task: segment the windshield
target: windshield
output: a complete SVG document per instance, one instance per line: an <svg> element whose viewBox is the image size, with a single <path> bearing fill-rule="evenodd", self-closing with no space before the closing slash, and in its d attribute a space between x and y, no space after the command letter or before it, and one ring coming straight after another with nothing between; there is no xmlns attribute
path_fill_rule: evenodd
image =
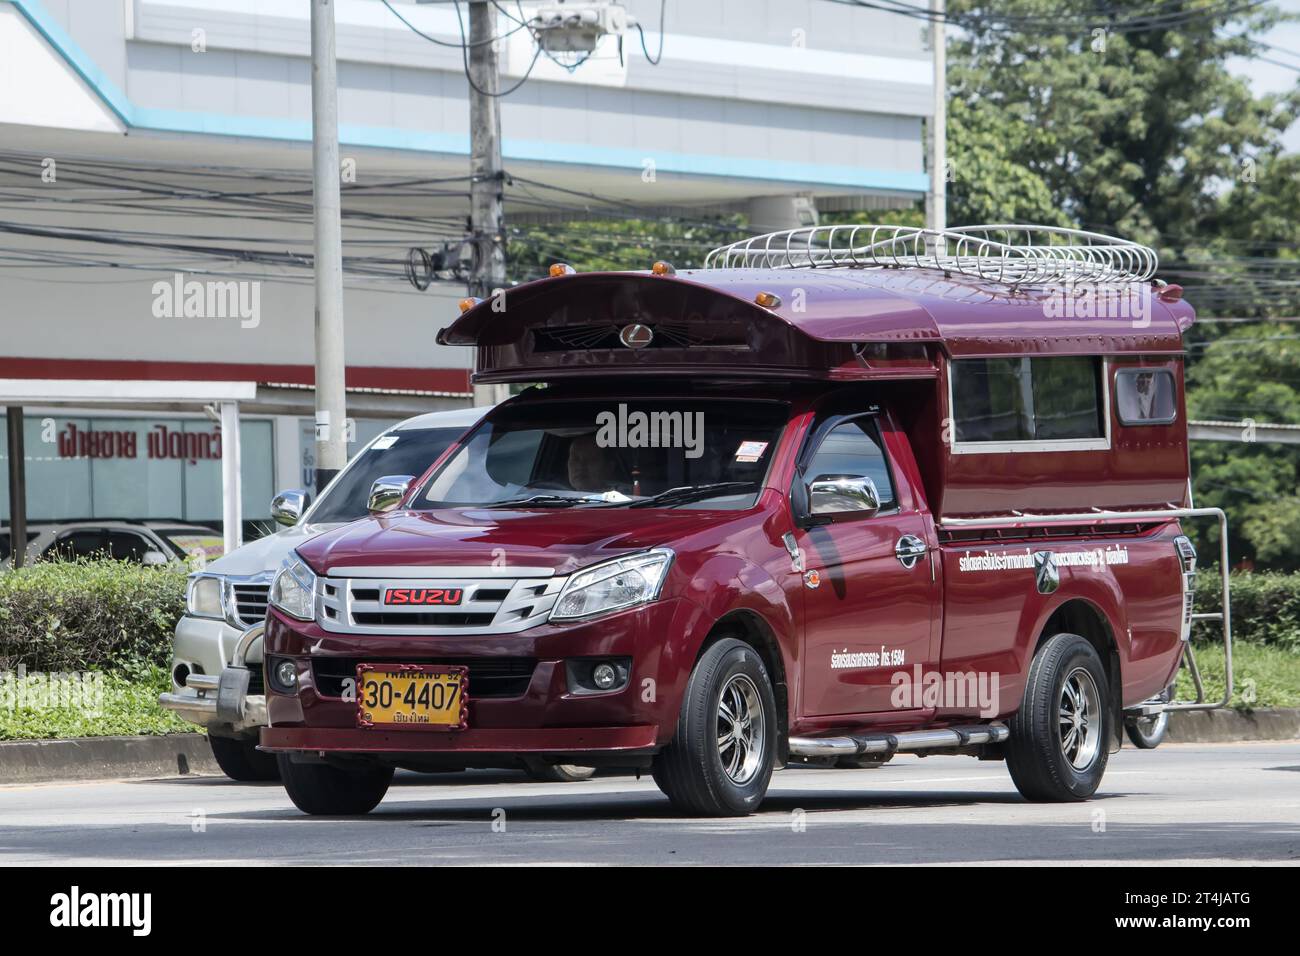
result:
<svg viewBox="0 0 1300 956"><path fill-rule="evenodd" d="M466 430L462 427L413 428L390 432L380 437L356 457L319 499L309 515L311 523L345 523L366 516L370 489L375 479L390 475L412 475L418 477Z"/></svg>
<svg viewBox="0 0 1300 956"><path fill-rule="evenodd" d="M504 506L537 507L625 507L648 506L742 509L753 505L789 412L782 402L724 399L611 401L604 398L566 401L539 401L508 406L491 415L437 472L415 500L426 507Z"/></svg>
<svg viewBox="0 0 1300 956"><path fill-rule="evenodd" d="M192 557L200 552L206 560L214 560L224 553L224 538L215 532L192 528L161 528L154 531L178 557L185 558Z"/></svg>

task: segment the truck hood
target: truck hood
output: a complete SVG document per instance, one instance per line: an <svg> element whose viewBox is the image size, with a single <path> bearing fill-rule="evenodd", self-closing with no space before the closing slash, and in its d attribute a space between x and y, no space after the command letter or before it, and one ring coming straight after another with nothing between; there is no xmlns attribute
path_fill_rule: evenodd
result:
<svg viewBox="0 0 1300 956"><path fill-rule="evenodd" d="M316 573L329 574L342 567L489 566L523 566L552 568L556 574L567 574L602 560L670 543L698 532L736 519L745 512L578 508L543 511L523 511L473 508L397 513L357 521L310 540L297 549Z"/></svg>
<svg viewBox="0 0 1300 956"><path fill-rule="evenodd" d="M338 523L297 524L296 525L248 543L214 561L208 563L204 570L216 574L234 576L250 576L278 570L285 557L295 548L307 540L323 532L340 527Z"/></svg>

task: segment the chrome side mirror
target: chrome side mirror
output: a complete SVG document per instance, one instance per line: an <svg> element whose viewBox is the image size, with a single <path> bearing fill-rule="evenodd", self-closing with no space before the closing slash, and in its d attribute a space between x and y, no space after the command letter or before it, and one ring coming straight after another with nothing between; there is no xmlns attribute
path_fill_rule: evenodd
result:
<svg viewBox="0 0 1300 956"><path fill-rule="evenodd" d="M375 480L371 487L367 507L369 512L373 515L385 513L393 510L399 505L414 480L414 476L408 475L392 475L381 477Z"/></svg>
<svg viewBox="0 0 1300 956"><path fill-rule="evenodd" d="M144 552L142 556L142 564L146 566L151 566L155 567L168 565L170 560L166 554L160 551L151 549Z"/></svg>
<svg viewBox="0 0 1300 956"><path fill-rule="evenodd" d="M820 475L812 481L808 489L809 511L812 516L852 513L867 516L873 515L881 509L878 490L870 477L843 475Z"/></svg>
<svg viewBox="0 0 1300 956"><path fill-rule="evenodd" d="M303 490L287 490L281 492L274 497L270 506L271 515L274 521L286 527L292 527L299 521L306 507L307 493Z"/></svg>

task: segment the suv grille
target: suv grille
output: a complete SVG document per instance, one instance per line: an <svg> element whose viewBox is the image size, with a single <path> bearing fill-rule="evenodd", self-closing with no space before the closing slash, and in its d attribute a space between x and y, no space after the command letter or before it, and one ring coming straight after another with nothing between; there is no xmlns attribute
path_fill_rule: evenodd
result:
<svg viewBox="0 0 1300 956"><path fill-rule="evenodd" d="M358 663L379 664L387 662L413 664L443 664L468 667L468 691L470 699L517 697L526 692L536 666L536 660L531 658L497 657L458 659L442 658L400 659L369 657L318 657L312 659L313 679L318 692L322 696L339 698L343 696L344 680L355 677Z"/></svg>
<svg viewBox="0 0 1300 956"><path fill-rule="evenodd" d="M266 615L269 591L270 587L269 583L233 583L231 587L234 614L244 627L250 627L262 622Z"/></svg>

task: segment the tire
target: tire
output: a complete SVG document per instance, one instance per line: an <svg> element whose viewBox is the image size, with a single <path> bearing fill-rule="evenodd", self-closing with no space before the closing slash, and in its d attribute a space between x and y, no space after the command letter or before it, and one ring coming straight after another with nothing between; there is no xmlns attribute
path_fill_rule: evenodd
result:
<svg viewBox="0 0 1300 956"><path fill-rule="evenodd" d="M651 772L656 783L677 810L697 816L743 816L756 811L766 793L773 769L776 749L777 712L770 680L758 653L748 644L728 637L706 648L688 680L674 738L654 759ZM750 718L741 728L727 719L721 705L725 691L728 713L743 708ZM734 730L727 745L718 745L725 727Z"/></svg>
<svg viewBox="0 0 1300 956"><path fill-rule="evenodd" d="M532 779L539 782L579 782L591 779L595 773L595 768L568 764L549 764L537 758L527 757L523 759L526 774Z"/></svg>
<svg viewBox="0 0 1300 956"><path fill-rule="evenodd" d="M1017 789L1029 800L1039 802L1081 801L1093 795L1100 784L1108 761L1113 719L1107 677L1101 659L1091 644L1079 635L1060 632L1043 643L1031 662L1021 706L1010 722L1010 738L1005 746L1007 765Z"/></svg>
<svg viewBox="0 0 1300 956"><path fill-rule="evenodd" d="M1155 749L1163 740L1167 731L1170 713L1166 711L1152 717L1126 718L1124 725L1126 734L1135 747L1142 749ZM1173 699L1173 685L1161 695L1165 701Z"/></svg>
<svg viewBox="0 0 1300 956"><path fill-rule="evenodd" d="M361 770L347 770L325 764L292 762L288 754L280 753L277 757L281 777L288 795L294 804L305 813L313 815L361 815L369 812L377 806L387 792L393 776L393 768L377 768Z"/></svg>
<svg viewBox="0 0 1300 956"><path fill-rule="evenodd" d="M256 750L257 740L253 738L234 738L209 735L208 740L217 764L226 776L237 782L262 782L279 780L280 776L275 755Z"/></svg>

